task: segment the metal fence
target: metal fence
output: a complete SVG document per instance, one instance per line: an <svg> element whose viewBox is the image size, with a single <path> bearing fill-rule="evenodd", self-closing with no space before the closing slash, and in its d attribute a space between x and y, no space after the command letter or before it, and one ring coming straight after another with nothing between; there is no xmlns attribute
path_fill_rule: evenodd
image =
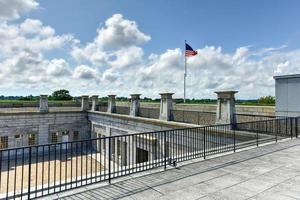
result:
<svg viewBox="0 0 300 200"><path fill-rule="evenodd" d="M239 123L234 125L230 124L171 130L106 137L79 141L23 147L19 148L4 149L0 150L0 198L20 198L29 199L43 196L99 182L108 181L115 178L159 167L166 167L169 165L174 165L178 162L196 158L205 158L209 155L232 151L246 147L256 145L289 137L298 137L298 124L299 118L286 118L284 119L275 119L263 121Z"/></svg>

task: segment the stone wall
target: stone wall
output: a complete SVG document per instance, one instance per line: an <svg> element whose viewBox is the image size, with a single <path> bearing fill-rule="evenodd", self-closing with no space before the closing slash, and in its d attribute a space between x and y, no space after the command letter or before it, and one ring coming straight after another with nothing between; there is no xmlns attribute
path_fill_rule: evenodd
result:
<svg viewBox="0 0 300 200"><path fill-rule="evenodd" d="M39 107L39 102L1 102L0 104L0 108L9 108L16 107L14 108L21 107ZM79 107L81 106L81 102L77 102L73 101L67 102L61 101L63 102L49 102L49 107Z"/></svg>
<svg viewBox="0 0 300 200"><path fill-rule="evenodd" d="M275 114L275 107L273 106L252 106L236 105L236 112L240 114L244 114L263 115L269 115L274 116ZM174 109L177 110L188 110L195 111L212 112L216 112L216 105L206 104L174 104ZM154 108L160 109L159 108L160 104L159 103L155 103L141 102L141 107ZM117 106L130 106L129 102L117 102Z"/></svg>
<svg viewBox="0 0 300 200"><path fill-rule="evenodd" d="M90 125L87 119L87 113L81 112L60 112L40 113L36 112L30 113L4 113L0 114L0 136L8 136L8 147L16 147L16 137L21 137L21 145L19 146L24 146L28 145L28 134L36 134L36 144L43 144L50 143L51 139L51 134L58 132L64 132L68 131L72 137L74 131L78 131L79 135L79 139L86 139L90 137ZM61 134L58 134L58 142L62 141L61 140Z"/></svg>
<svg viewBox="0 0 300 200"><path fill-rule="evenodd" d="M188 124L184 124L176 122L164 121L156 119L152 119L137 117L133 117L133 116L110 113L94 111L88 111L88 119L91 123L92 130L95 130L100 127L102 133L101 134L106 136L126 134L144 132L159 131L178 128L183 128L194 127L197 125Z"/></svg>

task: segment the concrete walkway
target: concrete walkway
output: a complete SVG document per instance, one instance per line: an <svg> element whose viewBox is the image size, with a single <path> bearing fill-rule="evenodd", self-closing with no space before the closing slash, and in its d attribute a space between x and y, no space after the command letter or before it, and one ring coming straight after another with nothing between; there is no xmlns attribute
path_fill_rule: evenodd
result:
<svg viewBox="0 0 300 200"><path fill-rule="evenodd" d="M300 138L283 142L268 145L218 157L212 158L205 160L195 160L191 163L183 163L184 165L174 168L170 167L167 171L146 172L149 174L138 174L114 180L110 186L105 183L90 186L58 194L54 197L61 199L127 199L131 200L136 199L168 199L172 200L179 199L185 199L189 200L198 199L268 199L272 200L277 199L300 199ZM53 199L53 196L48 197Z"/></svg>

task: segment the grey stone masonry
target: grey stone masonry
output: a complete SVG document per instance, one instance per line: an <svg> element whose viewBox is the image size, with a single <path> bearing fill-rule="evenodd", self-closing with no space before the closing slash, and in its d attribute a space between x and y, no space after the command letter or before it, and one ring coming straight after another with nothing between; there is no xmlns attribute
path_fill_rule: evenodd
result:
<svg viewBox="0 0 300 200"><path fill-rule="evenodd" d="M82 95L81 98L82 96L81 109L82 111L86 111L89 110L89 96L87 95Z"/></svg>
<svg viewBox="0 0 300 200"><path fill-rule="evenodd" d="M116 109L116 101L115 99L116 95L108 95L108 105L107 112L110 113L115 113Z"/></svg>
<svg viewBox="0 0 300 200"><path fill-rule="evenodd" d="M39 110L40 112L47 113L49 111L48 104L48 95L40 95L40 99Z"/></svg>
<svg viewBox="0 0 300 200"><path fill-rule="evenodd" d="M133 116L137 116L139 115L140 103L140 95L142 94L131 94L130 112L130 115Z"/></svg>
<svg viewBox="0 0 300 200"><path fill-rule="evenodd" d="M217 91L215 92L218 96L217 100L216 119L216 124L235 124L236 122L236 118L234 114L235 112L235 96L234 96L237 91Z"/></svg>
<svg viewBox="0 0 300 200"><path fill-rule="evenodd" d="M91 96L92 102L92 106L91 110L94 111L96 111L96 109L98 105L98 95L93 95Z"/></svg>
<svg viewBox="0 0 300 200"><path fill-rule="evenodd" d="M162 120L169 121L173 119L172 112L173 107L173 103L172 96L174 93L160 93L161 97L160 108L160 112L159 119Z"/></svg>
<svg viewBox="0 0 300 200"><path fill-rule="evenodd" d="M15 135L20 135L21 139L23 140L22 145L27 146L28 144L27 137L28 139L28 134L36 134L36 144L45 144L51 142L51 135L52 133L69 131L71 135L75 131L79 131L79 139L88 139L90 131L90 124L87 118L87 113L79 111L68 111L64 112L52 112L44 113L32 112L2 113L0 116L0 136L9 136L8 148L16 147Z"/></svg>

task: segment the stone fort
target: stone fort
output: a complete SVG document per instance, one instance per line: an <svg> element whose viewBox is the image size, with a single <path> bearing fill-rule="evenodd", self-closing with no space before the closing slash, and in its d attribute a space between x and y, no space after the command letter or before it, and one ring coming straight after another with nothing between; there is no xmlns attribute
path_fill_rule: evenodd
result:
<svg viewBox="0 0 300 200"><path fill-rule="evenodd" d="M160 93L160 103L149 103L141 102L139 94L131 94L130 102L116 102L116 95L108 95L108 102L100 102L97 95L90 96L86 95L81 96L81 102L48 102L48 95L40 95L39 102L9 103L0 103L0 198L25 198L29 199L44 196L94 183L106 181L110 183L112 179L131 174L161 167L175 166L184 161L199 158L205 158L211 155L224 153L279 140L298 136L298 118L276 116L274 107L254 106L241 106L235 105L235 95L238 91L217 91L217 105L201 105L175 104L172 97L174 93Z"/></svg>
<svg viewBox="0 0 300 200"><path fill-rule="evenodd" d="M41 95L39 104L35 103L4 103L0 104L0 126L1 148L8 148L50 143L65 142L76 140L143 132L164 130L174 128L181 128L192 127L200 125L233 123L247 120L247 115L265 115L271 117L275 115L274 111L272 107L266 107L242 106L235 108L234 90L225 92L217 92L218 96L218 106L210 105L201 106L193 105L175 105L172 100L172 93L162 93L160 106L157 104L148 104L141 106L139 94L131 94L131 103L121 103L117 107L116 102L116 95L109 95L107 104L98 102L98 96L94 95L90 97L85 95L82 96L81 104L75 102L67 104L59 103L48 103L47 95ZM242 115L235 117L236 111Z"/></svg>

